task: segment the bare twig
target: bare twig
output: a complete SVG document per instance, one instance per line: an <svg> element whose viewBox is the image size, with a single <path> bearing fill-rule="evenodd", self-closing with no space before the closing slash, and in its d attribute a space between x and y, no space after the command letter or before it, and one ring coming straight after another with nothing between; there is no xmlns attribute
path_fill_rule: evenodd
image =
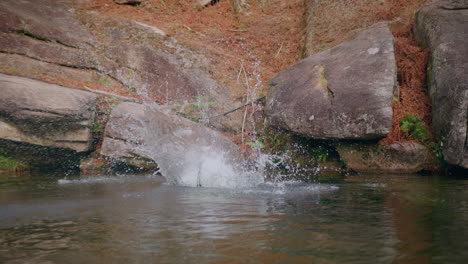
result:
<svg viewBox="0 0 468 264"><path fill-rule="evenodd" d="M244 142L244 136L245 122L247 114L247 111L248 107L245 107L245 109L243 117L241 132L241 139L242 145ZM246 95L246 104L248 101L248 95L250 88L250 86L248 80L247 74L245 69L242 64L243 73L244 71L245 82L247 90Z"/></svg>
<svg viewBox="0 0 468 264"><path fill-rule="evenodd" d="M240 75L241 75L243 67L243 60L241 60L241 66L239 70L239 72L237 78L237 82L239 82Z"/></svg>
<svg viewBox="0 0 468 264"><path fill-rule="evenodd" d="M231 29L226 29L226 31L235 32L247 32L247 30L243 30Z"/></svg>
<svg viewBox="0 0 468 264"><path fill-rule="evenodd" d="M199 35L203 37L207 36L206 35L202 33L195 30L194 30L188 26L187 26L183 24L179 24L181 25L186 28L186 29Z"/></svg>
<svg viewBox="0 0 468 264"><path fill-rule="evenodd" d="M276 59L278 57L283 46L283 43L285 42L281 42L280 48L278 50L275 56Z"/></svg>

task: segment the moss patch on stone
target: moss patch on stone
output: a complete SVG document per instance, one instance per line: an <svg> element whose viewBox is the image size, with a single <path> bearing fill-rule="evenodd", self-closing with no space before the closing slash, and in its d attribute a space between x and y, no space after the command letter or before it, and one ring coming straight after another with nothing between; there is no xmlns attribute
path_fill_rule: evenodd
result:
<svg viewBox="0 0 468 264"><path fill-rule="evenodd" d="M16 159L7 157L3 155L0 155L0 172L3 171L14 171L18 169L23 169L27 167L28 166L24 163Z"/></svg>

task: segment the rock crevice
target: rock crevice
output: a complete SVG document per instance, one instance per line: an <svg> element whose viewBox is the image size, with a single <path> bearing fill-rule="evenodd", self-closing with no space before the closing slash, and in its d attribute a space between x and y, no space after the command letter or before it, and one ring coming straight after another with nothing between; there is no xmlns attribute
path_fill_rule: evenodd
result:
<svg viewBox="0 0 468 264"><path fill-rule="evenodd" d="M464 1L457 1L440 1L434 4L421 8L416 14L414 30L416 37L421 40L430 50L430 60L428 72L429 91L432 102L432 126L437 139L444 141L443 152L446 161L451 164L468 168L468 77L467 73L468 67L468 47L467 43L468 35L468 3Z"/></svg>

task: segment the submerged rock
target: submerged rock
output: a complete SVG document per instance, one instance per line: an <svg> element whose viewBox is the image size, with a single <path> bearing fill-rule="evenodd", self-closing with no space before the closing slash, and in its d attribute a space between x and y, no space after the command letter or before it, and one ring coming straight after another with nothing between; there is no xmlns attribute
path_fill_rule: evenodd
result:
<svg viewBox="0 0 468 264"><path fill-rule="evenodd" d="M386 24L377 24L359 33L354 39L343 43L329 50L313 55L277 75L270 81L266 109L266 114L270 124L302 135L318 139L373 139L386 136L391 131L393 114L392 105L394 92L397 87L393 37Z"/></svg>
<svg viewBox="0 0 468 264"><path fill-rule="evenodd" d="M158 164L161 173L165 176L171 177L171 182L188 181L184 178L187 174L196 175L203 169L210 170L209 166L221 166L223 161L235 168L241 162L241 157L237 146L225 137L199 124L180 117L171 112L165 112L158 107L126 102L113 109L105 131L105 135L102 147L101 154L122 162L126 162L134 166L144 166L134 162L148 161ZM224 170L215 173L223 174Z"/></svg>
<svg viewBox="0 0 468 264"><path fill-rule="evenodd" d="M444 141L443 152L445 159L448 163L468 168L468 49L468 1L441 1L422 8L417 12L414 29L416 37L423 41L430 50L430 60L428 72L429 90L432 101L432 124L435 136L439 139Z"/></svg>
<svg viewBox="0 0 468 264"><path fill-rule="evenodd" d="M336 148L342 160L345 162L348 169L361 173L415 173L422 170L426 164L427 156L427 150L423 145L411 142L404 142L402 143L394 143L385 147L374 144L339 144Z"/></svg>
<svg viewBox="0 0 468 264"><path fill-rule="evenodd" d="M91 127L94 121L96 100L96 95L88 92L58 86L29 79L0 74L0 90L2 94L0 98L0 139L4 139L19 142L48 147L69 149L78 152L85 152L90 150L91 144Z"/></svg>

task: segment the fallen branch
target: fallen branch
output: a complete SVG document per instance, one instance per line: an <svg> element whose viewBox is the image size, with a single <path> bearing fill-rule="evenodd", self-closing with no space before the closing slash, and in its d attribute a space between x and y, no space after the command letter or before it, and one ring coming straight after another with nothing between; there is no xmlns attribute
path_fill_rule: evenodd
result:
<svg viewBox="0 0 468 264"><path fill-rule="evenodd" d="M226 29L226 31L237 32L247 32L247 30L242 30L230 29Z"/></svg>

